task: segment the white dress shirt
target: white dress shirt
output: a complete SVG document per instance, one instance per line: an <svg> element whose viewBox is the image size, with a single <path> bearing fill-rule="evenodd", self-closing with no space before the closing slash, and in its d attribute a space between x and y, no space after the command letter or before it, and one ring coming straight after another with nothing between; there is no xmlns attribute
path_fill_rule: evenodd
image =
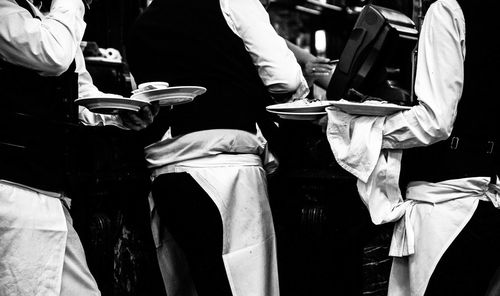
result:
<svg viewBox="0 0 500 296"><path fill-rule="evenodd" d="M41 75L52 76L59 75L66 71L75 58L76 53L83 36L86 25L83 19L84 13L84 6L82 0L53 0L50 12L44 17L39 11L34 9L41 19L33 18L29 12L20 6L13 0L0 0L0 57L8 62L38 71Z"/></svg>
<svg viewBox="0 0 500 296"><path fill-rule="evenodd" d="M386 118L384 127L382 148L391 149L402 149L427 145L448 138L451 133L457 112L457 106L462 94L464 74L465 44L465 22L463 14L456 0L440 0L433 4L427 12L420 34L418 56L418 64L415 85L415 92L418 97L419 104L408 111L400 112Z"/></svg>
<svg viewBox="0 0 500 296"><path fill-rule="evenodd" d="M12 0L0 0L0 58L14 64L38 71L43 76L54 76L59 75L66 71L72 62L75 61L78 78L78 98L103 95L94 84L90 75L86 69L83 55L80 46L86 25L83 19L84 7L82 0L53 0L50 13L43 15L32 5L33 10L39 18L33 18L31 14ZM85 125L112 125L124 128L121 119L117 116L104 115L91 112L87 108L79 107L79 118ZM61 50L61 48L68 48L71 50Z"/></svg>
<svg viewBox="0 0 500 296"><path fill-rule="evenodd" d="M248 52L251 56L260 77L271 93L294 92L300 88L305 81L303 77L301 68L292 52L288 48L284 39L278 35L272 26L268 14L262 5L259 0L220 0L220 4L225 20L233 32L242 39Z"/></svg>

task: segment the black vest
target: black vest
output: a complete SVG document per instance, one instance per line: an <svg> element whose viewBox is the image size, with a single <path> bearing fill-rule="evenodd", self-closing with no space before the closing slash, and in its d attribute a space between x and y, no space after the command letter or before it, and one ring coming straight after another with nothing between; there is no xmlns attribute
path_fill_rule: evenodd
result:
<svg viewBox="0 0 500 296"><path fill-rule="evenodd" d="M138 83L149 81L168 81L171 86L196 85L207 87L207 92L188 104L175 106L168 116L168 121L163 123L163 131L170 125L174 135L209 129L237 129L255 133L255 123L265 116L265 105L270 103L271 99L257 72L249 54L246 50L243 41L231 31L224 18L218 0L155 0L135 22L127 47L127 57L132 72ZM166 118L162 113L158 122Z"/></svg>
<svg viewBox="0 0 500 296"><path fill-rule="evenodd" d="M143 155L143 147L137 133L123 130L112 126L106 127L84 127L78 123L78 107L73 103L78 95L78 80L74 61L65 73L56 77L44 77L32 70L0 61L0 179L8 180L49 191L64 192L70 196L82 196L86 198L91 194L102 194L115 186L122 187L126 184L137 184L137 180L144 182L148 177ZM34 14L26 1L19 1L20 5Z"/></svg>
<svg viewBox="0 0 500 296"><path fill-rule="evenodd" d="M77 109L73 102L77 95L78 86L74 63L64 74L56 77L44 77L32 70L0 61L0 87L2 94L0 102L0 178L47 190L56 191L64 190L69 162L70 149L77 127Z"/></svg>
<svg viewBox="0 0 500 296"><path fill-rule="evenodd" d="M458 106L458 113L452 134L449 139L427 147L408 149L404 151L402 164L401 183L404 184L410 181L425 181L436 182L451 179L478 176L491 176L500 172L499 151L500 147L499 136L500 120L499 109L500 105L498 93L500 61L497 51L492 45L497 34L497 17L494 9L484 9L484 7L495 7L495 0L477 1L464 0L466 1L458 1L464 13L466 25L466 52L464 86L462 97Z"/></svg>

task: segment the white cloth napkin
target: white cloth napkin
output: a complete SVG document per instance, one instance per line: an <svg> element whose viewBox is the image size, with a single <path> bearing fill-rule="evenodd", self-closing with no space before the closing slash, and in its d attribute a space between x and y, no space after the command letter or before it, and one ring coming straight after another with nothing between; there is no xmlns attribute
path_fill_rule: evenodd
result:
<svg viewBox="0 0 500 296"><path fill-rule="evenodd" d="M358 178L357 186L359 194L369 211L373 223L380 224L395 221L402 217L407 207L406 203L403 202L399 188L399 178L400 164L402 152L398 150L387 150L381 151L382 139L382 130L384 122L384 117L366 116L352 116L333 107L327 108L328 118L327 137L336 160L340 166Z"/></svg>
<svg viewBox="0 0 500 296"><path fill-rule="evenodd" d="M376 166L380 153L382 141L382 129L384 117L357 116L353 116L343 112L333 107L326 108L328 116L327 137L334 155L339 165L362 181L366 182Z"/></svg>

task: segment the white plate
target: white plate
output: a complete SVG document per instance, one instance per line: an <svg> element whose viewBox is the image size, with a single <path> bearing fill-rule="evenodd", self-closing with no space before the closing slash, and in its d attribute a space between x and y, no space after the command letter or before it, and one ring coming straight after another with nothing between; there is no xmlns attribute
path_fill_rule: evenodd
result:
<svg viewBox="0 0 500 296"><path fill-rule="evenodd" d="M399 111L408 110L412 108L408 106L402 106L390 103L375 102L371 102L367 101L362 103L346 101L347 100L341 100L339 101L332 101L331 105L341 110L346 113L354 115L382 116L389 115Z"/></svg>
<svg viewBox="0 0 500 296"><path fill-rule="evenodd" d="M272 105L265 107L269 112L274 111L300 113L323 112L325 108L331 105L333 101L318 101L310 102L306 100L297 100L297 101L286 103Z"/></svg>
<svg viewBox="0 0 500 296"><path fill-rule="evenodd" d="M140 92L132 95L131 98L134 99L149 102L159 102L160 106L169 106L181 104L186 103L193 101L195 97L202 94L206 92L206 88L197 86L178 86L174 87L170 87L163 89L157 89Z"/></svg>
<svg viewBox="0 0 500 296"><path fill-rule="evenodd" d="M280 111L268 110L268 112L276 114L282 119L297 120L311 121L316 120L326 115L328 113L324 112L284 112Z"/></svg>
<svg viewBox="0 0 500 296"><path fill-rule="evenodd" d="M95 113L108 114L117 114L120 110L139 111L140 108L150 104L147 102L138 100L119 96L114 96L112 97L92 97L82 98L75 100L76 104L83 106Z"/></svg>

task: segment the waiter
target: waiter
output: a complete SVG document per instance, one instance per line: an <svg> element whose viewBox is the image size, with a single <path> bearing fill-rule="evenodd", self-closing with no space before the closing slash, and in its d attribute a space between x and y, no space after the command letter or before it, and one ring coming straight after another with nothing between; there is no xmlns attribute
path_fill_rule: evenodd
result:
<svg viewBox="0 0 500 296"><path fill-rule="evenodd" d="M0 0L0 122L1 126L0 133L0 295L100 295L97 285L87 266L82 245L72 225L67 206L67 195L72 189L69 173L78 145L78 109L72 103L77 96L88 95L97 91L85 69L83 57L79 46L85 29L83 18L85 8L82 0L54 0L48 13L44 15L27 0ZM142 124L140 114L133 114L136 123L127 127L139 129ZM126 126L120 119L119 124Z"/></svg>
<svg viewBox="0 0 500 296"><path fill-rule="evenodd" d="M267 194L265 164L269 163L267 143L256 127L257 122L264 132L265 105L273 101L271 96L289 99L294 92L299 97L308 91L299 65L283 39L276 34L264 8L258 0L161 1L155 0L135 23L127 52L132 73L138 82L155 81L168 81L172 86L199 85L207 88L207 92L190 103L177 106L160 114L158 127L160 132L157 141L146 148L146 157L154 179L152 195L162 223L185 254L198 295L261 295L271 296L279 294L274 229ZM177 284L183 275L171 265L162 260L161 264L168 295L187 295L186 289ZM173 254L167 250L169 236L164 235L162 242L157 235L158 258L163 259Z"/></svg>
<svg viewBox="0 0 500 296"><path fill-rule="evenodd" d="M416 90L420 100L428 104L428 111L407 116L407 122L417 122L412 128L414 134L395 132L384 137L384 145L396 147L414 147L427 141L433 142L437 139L449 138L429 146L404 150L401 166L401 182L407 185L406 199L416 203L411 220L416 233L415 254L394 259L391 277L389 295L464 295L484 295L495 272L500 265L500 256L498 252L500 245L500 188L498 184L500 173L500 160L498 150L500 121L496 111L499 105L497 92L498 76L494 74L500 65L496 51L487 45L496 28L496 13L482 7L492 7L497 1L437 0L427 1L430 5L424 19L419 45ZM400 115L385 121L393 128L407 129L404 124L397 125ZM433 128L421 116L427 113L436 115ZM397 138L401 143L392 142L391 137ZM417 133L426 130L420 138ZM433 209L429 211L429 203L433 204Z"/></svg>
<svg viewBox="0 0 500 296"><path fill-rule="evenodd" d="M408 110L381 117L351 116L339 111L329 110L329 140L336 157L346 159L342 164L358 177L358 191L369 210L373 222L377 224L396 221L389 255L394 257L389 283L388 296L484 295L500 263L498 249L500 245L500 189L499 185L500 163L498 155L499 119L498 114L497 78L494 74L499 65L495 50L486 45L494 34L495 22L495 11L482 8L494 6L494 1L432 0L423 22L419 38L415 88L419 103ZM358 145L357 151L342 156L337 146L345 138ZM358 156L360 150L364 152L354 166L348 166L348 161ZM399 184L406 190L402 200ZM364 151L359 149L360 143L369 148Z"/></svg>

